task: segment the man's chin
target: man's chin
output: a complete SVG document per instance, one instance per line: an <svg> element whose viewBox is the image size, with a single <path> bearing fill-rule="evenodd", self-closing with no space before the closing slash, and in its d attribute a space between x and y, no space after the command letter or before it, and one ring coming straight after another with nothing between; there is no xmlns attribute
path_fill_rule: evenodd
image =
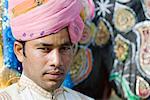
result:
<svg viewBox="0 0 150 100"><path fill-rule="evenodd" d="M48 91L52 91L60 87L62 83L63 82L53 81L48 81L50 82L46 82L45 85L44 89Z"/></svg>

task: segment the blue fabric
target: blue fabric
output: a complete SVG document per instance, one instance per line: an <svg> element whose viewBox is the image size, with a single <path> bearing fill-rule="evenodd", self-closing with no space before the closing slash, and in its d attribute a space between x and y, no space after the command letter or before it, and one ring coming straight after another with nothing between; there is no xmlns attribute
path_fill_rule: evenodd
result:
<svg viewBox="0 0 150 100"><path fill-rule="evenodd" d="M63 86L70 88L73 88L74 87L74 83L73 83L70 75L69 72L66 76L66 78L63 83Z"/></svg>
<svg viewBox="0 0 150 100"><path fill-rule="evenodd" d="M22 72L22 68L21 65L17 59L14 53L13 49L13 45L15 40L12 35L11 29L9 23L8 8L8 0L3 0L2 2L2 6L4 10L3 14L2 15L2 27L3 43L3 47L4 51L3 49L4 63L5 67L7 67L11 69L14 69L21 73Z"/></svg>

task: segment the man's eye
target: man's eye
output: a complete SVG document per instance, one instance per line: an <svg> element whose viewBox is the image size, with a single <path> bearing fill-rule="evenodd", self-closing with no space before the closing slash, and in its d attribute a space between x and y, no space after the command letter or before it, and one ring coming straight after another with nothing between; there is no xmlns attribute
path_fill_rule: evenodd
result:
<svg viewBox="0 0 150 100"><path fill-rule="evenodd" d="M45 52L48 52L52 49L48 48L44 48L46 47L42 48L36 48L38 49Z"/></svg>
<svg viewBox="0 0 150 100"><path fill-rule="evenodd" d="M72 50L71 46L64 46L60 48L60 53L66 55L66 54L70 54L72 51Z"/></svg>
<svg viewBox="0 0 150 100"><path fill-rule="evenodd" d="M68 51L66 50L71 50L71 46L63 46L65 47L61 47L61 50Z"/></svg>

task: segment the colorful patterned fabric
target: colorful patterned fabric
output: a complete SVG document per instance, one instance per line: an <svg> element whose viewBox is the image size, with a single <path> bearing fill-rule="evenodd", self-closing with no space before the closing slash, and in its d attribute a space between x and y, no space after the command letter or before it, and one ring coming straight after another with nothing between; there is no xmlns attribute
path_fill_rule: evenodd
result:
<svg viewBox="0 0 150 100"><path fill-rule="evenodd" d="M149 21L146 19L149 19L148 12L149 4L149 0L114 0L114 4L112 0L95 0L96 8L96 16L94 21L96 22L99 27L101 31L102 38L103 37L100 42L95 42L101 46L107 44L106 39L108 41L107 36L108 38L108 31L112 38L110 38L113 44L113 50L112 54L114 55L110 56L114 59L113 62L110 72L110 82L114 83L113 84L113 88L117 91L116 92L121 98L125 98L131 100L146 99L150 97L150 87L149 83L150 83L149 67L148 62L149 64L149 50L148 46L149 29ZM105 29L112 29L112 31L109 31ZM105 37L103 35L105 32ZM100 18L99 22L97 19L99 19ZM103 40L105 38L105 40L105 41ZM143 10L146 9L148 10ZM101 23L103 22L104 24Z"/></svg>

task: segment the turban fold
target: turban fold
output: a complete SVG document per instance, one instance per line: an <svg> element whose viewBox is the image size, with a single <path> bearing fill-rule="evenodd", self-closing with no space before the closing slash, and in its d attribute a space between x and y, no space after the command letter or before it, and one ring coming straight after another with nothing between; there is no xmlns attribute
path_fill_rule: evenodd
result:
<svg viewBox="0 0 150 100"><path fill-rule="evenodd" d="M63 29L63 28L68 27L69 34L71 39L72 43L77 43L80 39L81 38L84 26L84 24L80 16L80 14L82 7L81 2L78 0L10 0L9 3L9 7L10 23L13 35L15 38L15 39L23 41L31 40L44 36L54 33L58 32Z"/></svg>

